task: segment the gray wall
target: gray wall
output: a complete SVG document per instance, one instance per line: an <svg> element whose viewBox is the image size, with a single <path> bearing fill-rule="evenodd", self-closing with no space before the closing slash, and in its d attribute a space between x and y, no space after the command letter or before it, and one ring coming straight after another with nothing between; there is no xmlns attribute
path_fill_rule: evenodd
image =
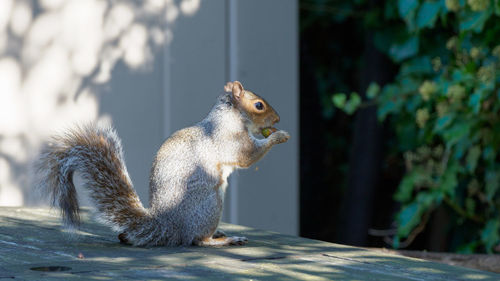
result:
<svg viewBox="0 0 500 281"><path fill-rule="evenodd" d="M295 1L283 0L246 0L244 1L203 1L200 10L193 18L183 18L176 22L173 31L173 40L169 48L170 98L170 113L167 118L171 121L170 130L176 130L196 122L205 116L217 95L221 93L225 81L238 80L247 88L265 97L279 113L282 121L277 126L289 132L292 137L288 143L274 147L264 159L249 169L237 171L231 178L225 208L224 221L274 230L284 233L298 234L298 96L297 57L298 53L297 38L297 6Z"/></svg>
<svg viewBox="0 0 500 281"><path fill-rule="evenodd" d="M147 205L149 171L154 154L161 144L172 132L201 120L207 113L228 80L239 80L247 88L265 97L279 113L282 120L278 127L288 131L292 137L288 143L277 146L262 160L249 169L236 172L231 176L223 219L227 221L292 234L298 234L298 153L297 4L295 0L206 0L158 1L152 6L146 1L131 1L109 2L96 0L85 10L81 1L67 1L57 7L31 6L32 17L28 28L17 36L13 36L8 22L2 30L2 15L0 15L0 38L7 36L8 47L3 49L0 39L0 76L4 59L15 61L24 77L13 95L0 97L4 103L21 103L13 96L22 96L24 100L37 101L35 94L26 90L30 75L36 77L39 60L29 61L24 50L37 47L30 38L53 36L53 41L58 42L61 34L48 32L59 25L91 30L88 41L93 42L93 34L102 33L94 55L98 63L89 71L75 70L43 96L44 100L64 101L53 108L41 111L28 107L17 117L20 129L14 132L5 124L0 122L0 205L35 205L45 203L32 190L32 185L26 173L38 147L49 135L68 127L75 123L90 121L111 122L116 128L123 142L128 170L142 201ZM68 38L76 41L87 33L71 33L57 46L50 45L45 48L68 54L67 67L62 63L54 63L61 73L71 68L71 58L80 45L67 44ZM76 11L103 21L102 25L80 26L72 20L71 13ZM124 27L115 39L106 27L113 9ZM6 156L14 154L13 147L29 155L16 161ZM106 62L112 66L108 79L100 80ZM56 25L44 25L43 17L56 16ZM10 22L23 21L14 19L16 3L11 1ZM42 49L38 56L43 58L49 52ZM133 16L129 23L125 20L131 12ZM8 168L7 172L1 170L4 165ZM45 36L40 30L49 30ZM38 87L44 88L42 79ZM17 142L21 145L4 145ZM0 90L4 88L0 78Z"/></svg>
<svg viewBox="0 0 500 281"><path fill-rule="evenodd" d="M113 72L113 76L106 88L101 89L100 101L100 114L108 115L113 117L113 125L121 138L124 149L127 167L135 187L143 203L148 206L149 196L149 174L154 155L162 143L164 136L164 108L163 104L164 94L162 81L164 76L163 65L163 49L155 52L155 59L149 72L133 72L122 63L118 63Z"/></svg>
<svg viewBox="0 0 500 281"><path fill-rule="evenodd" d="M264 0L254 1L238 1L238 78L258 93L263 94L279 113L282 121L277 126L288 131L292 137L288 143L275 147L264 160L257 164L259 170L251 169L238 173L238 206L239 210L238 223L262 228L275 230L283 233L298 234L298 143L299 139L298 122L298 53L297 6L295 1L268 1Z"/></svg>

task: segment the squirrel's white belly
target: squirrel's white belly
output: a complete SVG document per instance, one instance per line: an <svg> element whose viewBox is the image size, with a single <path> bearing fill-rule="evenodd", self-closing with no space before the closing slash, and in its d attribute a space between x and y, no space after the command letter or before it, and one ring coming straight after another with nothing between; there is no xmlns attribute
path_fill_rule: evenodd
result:
<svg viewBox="0 0 500 281"><path fill-rule="evenodd" d="M221 169L221 184L218 188L221 197L223 200L225 192L228 185L227 179L232 172L234 171L234 167L230 166L222 166Z"/></svg>

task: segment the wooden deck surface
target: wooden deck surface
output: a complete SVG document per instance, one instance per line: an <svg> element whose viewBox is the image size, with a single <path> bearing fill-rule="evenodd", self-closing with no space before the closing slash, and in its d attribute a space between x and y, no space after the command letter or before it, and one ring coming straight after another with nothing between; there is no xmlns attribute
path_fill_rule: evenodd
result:
<svg viewBox="0 0 500 281"><path fill-rule="evenodd" d="M239 226L224 224L220 228L230 235L249 237L249 243L244 246L213 248L189 247L169 248L165 247L139 248L119 244L116 235L108 228L89 220L88 214L84 214L82 227L77 236L73 238L62 231L59 217L56 211L45 209L0 207L0 279L41 280L51 280L55 279L68 280L78 279L87 280L153 280L170 279L197 280L218 280L222 279L235 280L289 280L293 279L308 280L500 280L500 274L479 271L357 248L285 235Z"/></svg>

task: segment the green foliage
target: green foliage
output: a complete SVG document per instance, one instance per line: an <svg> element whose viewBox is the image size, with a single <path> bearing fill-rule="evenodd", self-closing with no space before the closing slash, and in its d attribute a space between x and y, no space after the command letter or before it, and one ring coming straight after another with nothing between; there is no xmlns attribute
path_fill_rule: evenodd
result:
<svg viewBox="0 0 500 281"><path fill-rule="evenodd" d="M367 89L366 94L367 98L372 99L376 97L379 93L380 91L380 87L377 83L373 82L372 82Z"/></svg>
<svg viewBox="0 0 500 281"><path fill-rule="evenodd" d="M336 106L340 108L344 108L347 100L346 95L344 93L341 93L333 95L332 100L335 106Z"/></svg>
<svg viewBox="0 0 500 281"><path fill-rule="evenodd" d="M402 206L396 217L398 229L394 244L395 248L421 224L427 221L422 219L444 204L455 214L450 222L450 228L457 228L465 222L470 223L472 235L462 235L455 249L465 252L491 252L500 242L500 158L498 154L500 147L500 51L500 0L400 0L396 1L386 1L383 8L367 6L369 10L397 11L397 20L392 13L379 13L378 26L364 26L374 34L374 45L399 65L399 72L392 83L380 87L376 84L371 84L365 93L369 103L377 102L379 120L387 122L396 133L398 145L394 146L393 153L403 154L406 165L406 173L394 197ZM364 104L345 97L334 96L334 105L350 114ZM365 0L358 5L366 7Z"/></svg>
<svg viewBox="0 0 500 281"><path fill-rule="evenodd" d="M343 109L347 114L353 114L361 104L361 97L356 93L354 92L350 94L349 98L348 100L346 96L344 93L340 93L333 95L332 100L335 106L336 106Z"/></svg>

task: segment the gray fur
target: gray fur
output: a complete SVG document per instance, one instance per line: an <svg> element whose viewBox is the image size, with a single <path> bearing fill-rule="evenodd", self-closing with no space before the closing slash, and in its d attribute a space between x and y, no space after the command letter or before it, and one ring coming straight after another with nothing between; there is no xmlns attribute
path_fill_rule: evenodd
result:
<svg viewBox="0 0 500 281"><path fill-rule="evenodd" d="M57 137L43 149L38 163L39 187L51 196L53 205L61 208L63 220L67 225L79 225L78 204L72 178L73 172L77 170L81 173L102 222L112 226L115 231L122 232L126 241L135 245L214 245L241 244L247 241L244 237L221 237L216 241L211 238L215 232L221 217L225 190L229 174L236 168L245 168L261 158L274 144L285 142L289 137L285 131L274 132L268 139L256 139L252 132L273 124L255 124L235 102L231 94L225 94L220 96L207 117L193 126L178 131L165 141L158 152L152 166L150 180L150 208L146 209L142 206L129 178L125 164L120 140L114 130L93 125L77 128L61 137ZM276 114L273 109L269 114Z"/></svg>

